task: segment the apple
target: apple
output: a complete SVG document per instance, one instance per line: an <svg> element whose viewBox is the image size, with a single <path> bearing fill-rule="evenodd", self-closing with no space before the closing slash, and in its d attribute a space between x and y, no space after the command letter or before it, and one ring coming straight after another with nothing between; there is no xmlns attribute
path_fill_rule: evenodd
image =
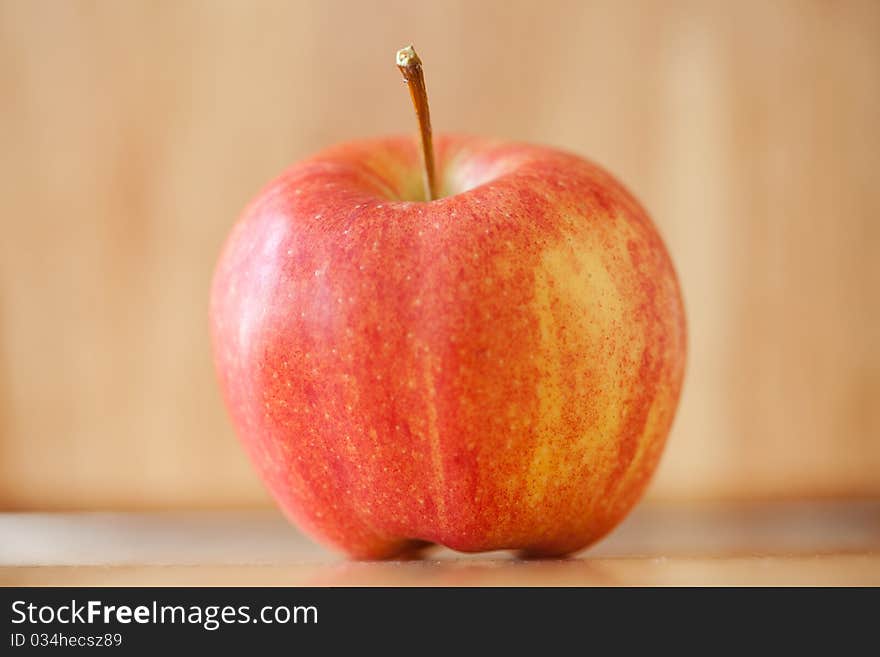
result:
<svg viewBox="0 0 880 657"><path fill-rule="evenodd" d="M546 147L463 136L443 136L436 141L436 199L425 200L423 149L406 137L359 141L332 147L288 169L251 202L227 239L211 285L210 316L216 369L232 422L259 474L284 513L312 537L355 558L389 558L432 542L465 552L508 549L539 557L575 553L609 532L639 500L658 462L674 415L683 378L686 333L682 299L673 265L655 226L637 200L605 170L577 156Z"/></svg>

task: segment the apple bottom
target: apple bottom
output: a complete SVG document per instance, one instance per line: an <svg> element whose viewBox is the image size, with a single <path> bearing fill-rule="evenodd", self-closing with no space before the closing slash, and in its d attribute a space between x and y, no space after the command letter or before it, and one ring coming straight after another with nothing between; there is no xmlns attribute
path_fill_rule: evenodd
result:
<svg viewBox="0 0 880 657"><path fill-rule="evenodd" d="M447 520L428 515L422 520L426 526L445 526L445 530L410 534L400 531L395 535L393 526L382 532L357 520L360 515L347 509L334 512L333 505L291 499L289 484L271 491L287 518L318 542L353 559L365 560L414 559L437 545L462 553L509 551L524 559L562 558L584 550L611 532L626 516L644 492L662 448L662 440L640 462L636 471L620 478L621 490L612 484L606 485L607 497L589 501L591 486L585 481L580 494L560 495L536 508L529 508L526 502L513 502L505 508L504 500L480 508L448 505ZM456 524L456 519L472 519L469 523Z"/></svg>
<svg viewBox="0 0 880 657"><path fill-rule="evenodd" d="M623 512L620 517L613 522L608 522L604 528L598 529L591 535L542 544L526 545L515 543L505 543L483 542L479 538L470 540L430 540L415 538L388 539L375 536L370 540L360 534L358 541L341 544L328 540L321 532L307 531L317 541L336 551L343 552L351 558L359 560L381 560L396 559L405 560L418 558L429 549L440 546L462 553L471 554L498 551L508 551L523 559L563 558L584 550L601 539L616 527L625 515ZM297 516L287 514L289 520L301 527L309 525Z"/></svg>
<svg viewBox="0 0 880 657"><path fill-rule="evenodd" d="M419 558L424 553L434 547L444 547L461 553L472 554L499 551L513 552L519 558L530 559L563 558L584 550L601 539L617 526L620 519L588 537L581 537L564 542L530 545L484 542L468 540L429 540L413 538L385 539L376 536L370 541L361 536L357 543L340 544L327 540L320 532L308 531L312 538L337 552L341 552L354 559L372 561L395 559L404 560ZM301 527L309 524L287 513L289 520Z"/></svg>
<svg viewBox="0 0 880 657"><path fill-rule="evenodd" d="M328 545L333 549L344 552L353 559L372 561L377 561L393 559L402 560L418 559L431 548L444 547L461 553L472 554L500 551L512 552L519 558L528 560L533 559L562 558L570 556L587 548L601 539L614 528L616 524L608 527L603 533L594 535L592 538L575 541L570 545L555 545L519 547L506 544L494 545L487 547L474 547L468 542L461 543L454 541L433 541L418 539L402 539L395 541L384 541L377 539L375 543L357 551L346 549L336 545ZM315 537L317 541L322 542L320 538Z"/></svg>

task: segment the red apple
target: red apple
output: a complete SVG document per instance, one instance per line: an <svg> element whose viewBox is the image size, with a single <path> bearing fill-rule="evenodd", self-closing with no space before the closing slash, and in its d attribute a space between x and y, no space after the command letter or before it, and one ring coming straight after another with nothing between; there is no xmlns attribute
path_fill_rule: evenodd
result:
<svg viewBox="0 0 880 657"><path fill-rule="evenodd" d="M563 555L583 548L613 528L639 499L659 459L678 401L685 357L685 320L676 274L659 234L641 205L610 174L578 157L544 147L447 136L436 145L441 199L423 202L420 154L413 140L397 138L341 144L292 167L254 199L228 238L213 280L210 311L216 367L233 424L257 469L285 514L316 539L358 558L387 558L428 541L466 552L514 548L534 555Z"/></svg>

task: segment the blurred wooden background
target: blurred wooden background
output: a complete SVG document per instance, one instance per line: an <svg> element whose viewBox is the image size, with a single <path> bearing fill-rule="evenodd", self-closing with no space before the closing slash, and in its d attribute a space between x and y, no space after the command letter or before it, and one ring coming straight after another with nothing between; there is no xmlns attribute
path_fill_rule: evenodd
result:
<svg viewBox="0 0 880 657"><path fill-rule="evenodd" d="M678 264L690 318L690 359L682 406L652 494L655 500L880 495L880 2L508 2L503 0L358 2L0 0L0 509L235 507L269 504L228 424L215 386L207 335L207 290L218 248L240 209L256 190L288 164L328 144L351 138L414 131L413 116L393 58L396 48L413 41L425 61L435 127L560 145L601 162L624 180L652 212Z"/></svg>

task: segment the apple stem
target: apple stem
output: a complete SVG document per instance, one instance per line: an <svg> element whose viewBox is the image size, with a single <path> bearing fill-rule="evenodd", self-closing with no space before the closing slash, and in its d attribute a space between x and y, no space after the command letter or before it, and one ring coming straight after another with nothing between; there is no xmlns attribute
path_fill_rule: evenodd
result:
<svg viewBox="0 0 880 657"><path fill-rule="evenodd" d="M425 193L427 200L432 201L438 197L436 186L434 158L429 108L426 88L422 64L412 45L398 51L396 57L397 64L409 89L419 126L424 173Z"/></svg>

